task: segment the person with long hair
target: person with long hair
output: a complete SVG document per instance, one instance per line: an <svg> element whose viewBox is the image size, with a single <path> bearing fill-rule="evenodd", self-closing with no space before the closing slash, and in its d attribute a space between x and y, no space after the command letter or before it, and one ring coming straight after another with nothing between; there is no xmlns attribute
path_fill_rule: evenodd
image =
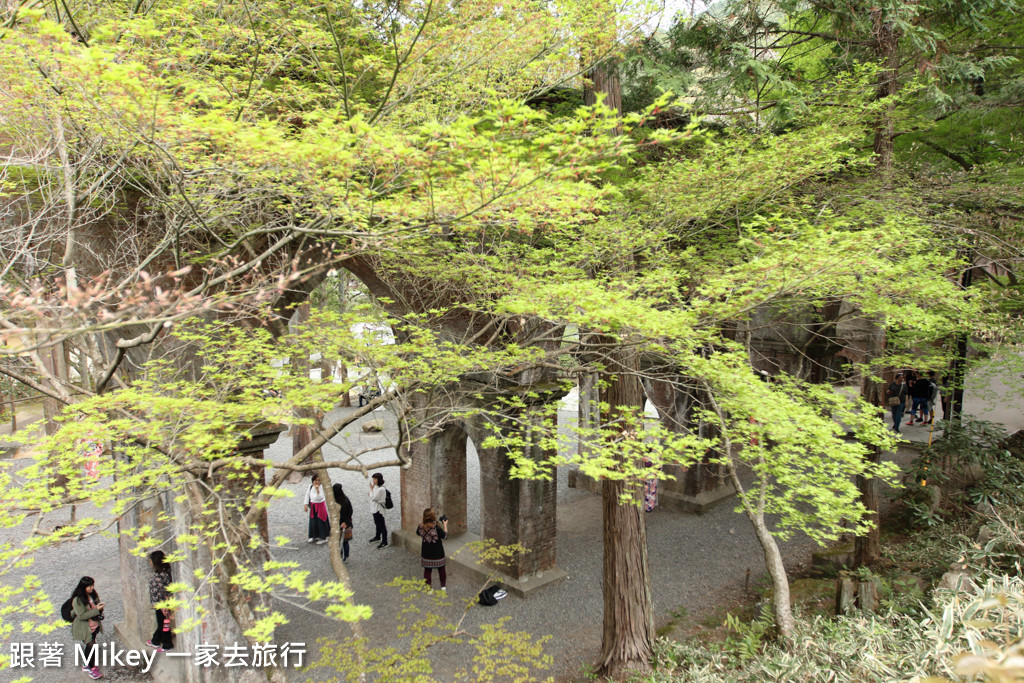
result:
<svg viewBox="0 0 1024 683"><path fill-rule="evenodd" d="M171 581L171 567L166 561L166 554L160 550L156 550L149 555L155 574L150 578L149 585L150 601L155 611L156 621L156 628L151 638L146 644L161 653L174 648L170 626L172 614L170 610L157 608L155 604L170 599L170 594L167 588Z"/></svg>
<svg viewBox="0 0 1024 683"><path fill-rule="evenodd" d="M95 643L97 635L102 632L102 622L105 603L101 602L92 577L82 576L72 595L72 610L74 619L72 623L72 635L74 639L83 643L83 650L85 657L85 664L82 668L92 680L102 678L102 674L97 666L98 662L95 657Z"/></svg>
<svg viewBox="0 0 1024 683"><path fill-rule="evenodd" d="M423 575L428 588L432 585L431 578L433 569L437 569L441 591L446 592L446 559L442 540L447 537L447 525L448 521L445 516L438 522L436 512L431 508L426 508L423 513L423 521L418 527L416 532L421 538L421 565L424 571Z"/></svg>
<svg viewBox="0 0 1024 683"><path fill-rule="evenodd" d="M340 508L339 518L342 561L346 563L350 553L350 541L353 536L353 525L352 521L353 509L352 503L344 492L341 483L335 483L332 487L335 500Z"/></svg>
<svg viewBox="0 0 1024 683"><path fill-rule="evenodd" d="M375 525L375 535L369 542L374 543L379 541L378 549L389 546L387 528L384 513L386 509L385 503L387 491L384 487L384 479L382 474L374 473L371 477L369 494L370 508Z"/></svg>
<svg viewBox="0 0 1024 683"><path fill-rule="evenodd" d="M304 499L304 510L309 513L308 535L308 543L327 544L330 531L325 494L318 474L314 473L311 478L311 482Z"/></svg>

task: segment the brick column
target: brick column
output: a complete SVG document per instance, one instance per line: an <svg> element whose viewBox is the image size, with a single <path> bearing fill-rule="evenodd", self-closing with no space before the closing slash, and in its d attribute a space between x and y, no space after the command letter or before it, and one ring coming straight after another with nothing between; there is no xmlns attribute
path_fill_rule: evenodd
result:
<svg viewBox="0 0 1024 683"><path fill-rule="evenodd" d="M734 489L725 478L722 466L701 462L686 468L673 465L665 465L664 472L673 475L674 479L660 482L659 504L678 510L702 514L734 494ZM702 436L711 436L708 432L712 427L702 422L695 423L692 413L696 399L691 393L682 391L670 382L644 380L644 386L647 396L658 411L661 424L666 429L676 433L689 433L696 431Z"/></svg>
<svg viewBox="0 0 1024 683"><path fill-rule="evenodd" d="M405 453L411 460L411 466L401 471L402 529L414 532L421 521L423 510L429 506L449 517L449 533L456 534L467 530L466 433L460 424L448 424L438 433L418 438L414 427L414 439Z"/></svg>
<svg viewBox="0 0 1024 683"><path fill-rule="evenodd" d="M481 472L483 537L493 539L502 545L519 544L531 551L517 556L510 566L499 567L500 571L517 579L555 568L557 521L557 481L513 479L510 474L513 462L504 448L482 448L478 447ZM492 433L478 424L471 424L468 431L478 445ZM538 446L529 446L528 457L539 458L548 455Z"/></svg>
<svg viewBox="0 0 1024 683"><path fill-rule="evenodd" d="M145 498L118 519L118 544L124 621L112 625L123 644L130 649L141 650L144 642L154 627L154 613L149 603L148 582L153 570L149 561L132 553L137 545L130 533L142 526L151 526L153 535L163 542L159 547L169 553L178 550L184 550L184 559L171 565L174 579L195 587L194 568L208 563L209 548L201 544L198 548L178 547L173 539L180 534L192 533L192 520L188 505L175 503L178 491L172 489L154 497ZM190 652L198 642L238 643L245 641L237 624L228 619L218 619L215 613L204 618L203 626L175 636L176 650ZM246 466L238 469L226 468L215 474L212 482L223 487L222 496L235 498L243 505L265 480L264 467ZM150 673L154 681L161 683L200 683L205 674L186 660L173 659L162 656L156 659ZM284 426L266 423L251 427L247 438L239 442L237 454L262 459L266 448L277 440ZM189 603L177 613L176 618L180 624L197 616L194 604ZM260 535L266 544L269 536L265 509L259 519L258 527ZM266 545L255 552L266 554ZM220 604L215 609L227 609Z"/></svg>

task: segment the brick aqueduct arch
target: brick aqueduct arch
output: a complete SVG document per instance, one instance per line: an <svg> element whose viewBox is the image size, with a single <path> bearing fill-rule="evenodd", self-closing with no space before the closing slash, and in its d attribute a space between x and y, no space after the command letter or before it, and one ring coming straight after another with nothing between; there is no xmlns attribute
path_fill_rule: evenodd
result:
<svg viewBox="0 0 1024 683"><path fill-rule="evenodd" d="M506 448L481 446L497 431L507 436L526 436L532 408L562 399L566 392L549 369L532 369L510 376L467 377L456 387L435 396L412 395L399 423L410 425L401 446L409 466L400 472L401 529L392 534L392 542L418 554L419 538L414 534L424 509L431 507L448 514L450 538L446 545L451 562L481 579L497 574L509 590L523 597L569 576L557 566L557 478L535 480L515 479L510 476L513 463ZM458 313L457 302L431 299L431 289L409 279L388 280L373 262L355 256L345 265L391 313L399 314L447 307L456 310L438 324L441 333L460 340L494 322ZM734 493L716 467L700 465L668 472L675 477L661 485L660 504L683 511L702 513ZM482 536L503 545L517 544L526 549L498 567L478 564L469 552L457 552L465 543L481 539L467 529L467 440L474 442L480 462ZM644 389L666 427L676 432L704 428L692 420L693 398L665 383L647 382ZM580 382L580 422L591 425L597 424L591 402L597 400L594 377L583 377ZM598 482L570 471L569 486L599 492ZM503 341L529 342L526 328L509 330ZM537 459L551 455L535 443L527 447L526 457ZM561 335L545 334L545 346L557 344ZM508 408L512 397L526 408ZM433 411L437 404L445 409Z"/></svg>
<svg viewBox="0 0 1024 683"><path fill-rule="evenodd" d="M419 540L415 533L423 508L432 507L446 513L450 520L449 555L476 537L467 530L467 439L477 445L481 474L483 536L504 545L518 544L530 551L517 556L499 572L510 591L524 596L568 576L557 567L557 480L526 480L509 477L512 464L506 448L481 446L497 430L506 435L526 435L531 405L561 400L565 393L549 370L527 370L513 377L465 378L460 388L475 385L482 390L472 399L469 391L451 391L448 396L463 396L455 411L439 411L439 423L431 422L431 397L414 397L404 417L411 427L402 447L410 464L401 473L402 529L393 535L395 542L418 554ZM793 322L776 319L769 307L761 309L735 332L747 336L753 366L767 375L785 373L819 382L837 374L837 362L844 357L859 361L877 355L882 344L878 326L856 315L849 303L837 301L821 310L809 308ZM460 314L457 301L436 300L430 287L419 288L412 277L388 282L373 262L356 256L344 265L394 314L448 307L457 311L440 323L440 330L456 339L481 331L494 321ZM702 463L685 469L669 466L667 473L673 477L660 485L659 504L679 511L702 514L735 493L718 466ZM644 393L658 411L658 419L669 431L706 433L708 426L693 417L701 396L669 382L644 380ZM597 425L592 405L597 401L594 377L582 376L579 382L579 422L586 425ZM496 571L480 565L461 552L452 561L482 578ZM598 492L596 482L570 470L569 485ZM495 406L506 406L513 395L528 407L495 412ZM528 446L527 457L538 458L546 455L537 444ZM509 330L504 341L514 341L525 330ZM473 410L487 407L491 416ZM470 417L452 418L453 413Z"/></svg>
<svg viewBox="0 0 1024 683"><path fill-rule="evenodd" d="M429 419L431 397L420 397L404 416L412 426L403 447L410 465L401 472L402 529L392 535L395 542L418 554L419 538L414 534L424 508L431 507L448 514L452 542L446 544L450 553L478 537L468 531L467 478L467 441L472 438L480 461L482 536L503 545L518 544L527 549L499 568L481 566L463 552L451 561L481 578L496 573L512 591L523 597L568 576L557 565L557 479L519 480L509 476L514 462L505 446L482 447L488 437L500 432L506 436L527 436L531 408L564 398L564 390L536 391L553 385L537 383L507 387L506 394L537 396L526 408L506 409L494 417L494 405L508 405L494 394L480 399L467 399L453 412L471 416L455 418L447 410L436 424ZM674 478L663 483L660 495L661 505L685 512L702 513L734 494L718 467L703 464L688 468L671 467ZM704 428L689 421L693 399L678 396L668 383L647 383L647 394L659 411L661 421L675 431ZM587 395L595 385L591 377L581 382L580 420L592 423ZM569 485L598 493L597 482L571 471ZM536 459L551 457L538 443L526 446L525 457ZM478 408L489 408L490 415L484 413Z"/></svg>
<svg viewBox="0 0 1024 683"><path fill-rule="evenodd" d="M415 552L419 553L419 539L414 535L423 510L429 506L442 511L449 516L449 531L458 546L478 538L468 531L467 498L467 441L472 438L480 462L482 535L502 545L520 544L530 552L516 554L500 571L523 594L529 591L518 585L544 583L565 577L556 567L557 497L557 480L517 480L509 474L513 464L506 447L482 447L495 428L510 431L520 428L508 420L505 425L499 425L482 415L448 421L442 425L421 425L412 428L411 440L405 450L411 465L401 472L402 529L396 540ZM525 455L537 459L551 455L535 444L527 447ZM469 556L457 558L456 562L467 568L475 568L475 564Z"/></svg>

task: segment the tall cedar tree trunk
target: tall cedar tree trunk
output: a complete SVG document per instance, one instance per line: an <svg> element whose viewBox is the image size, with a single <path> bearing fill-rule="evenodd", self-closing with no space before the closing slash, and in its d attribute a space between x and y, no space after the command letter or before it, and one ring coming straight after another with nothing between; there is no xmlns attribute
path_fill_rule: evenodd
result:
<svg viewBox="0 0 1024 683"><path fill-rule="evenodd" d="M876 125L873 146L878 165L885 173L892 170L895 133L895 125L893 115L895 105L894 98L899 89L898 72L899 74L898 30L891 21L886 19L882 10L876 9L873 13L877 57L884 67L880 73L877 95L879 99L888 101Z"/></svg>
<svg viewBox="0 0 1024 683"><path fill-rule="evenodd" d="M957 336L956 353L950 366L948 412L944 417L954 429L962 424L963 407L968 347L968 336L965 332ZM967 265L960 279L960 288L966 290L971 286L973 279L973 258L974 254L973 249L967 252Z"/></svg>
<svg viewBox="0 0 1024 683"><path fill-rule="evenodd" d="M861 502L868 511L868 517L875 525L865 534L855 537L854 546L854 567L871 567L881 559L879 513L879 486L877 478L867 478L858 474L856 479L861 496ZM876 395L878 387L869 377L865 377L862 383L862 397L871 404L877 405ZM867 458L872 464L879 464L881 460L881 449L877 446L873 446Z"/></svg>
<svg viewBox="0 0 1024 683"><path fill-rule="evenodd" d="M877 478L867 478L857 475L857 484L861 494L861 501L868 511L867 519L873 522L873 527L865 534L855 537L854 546L854 567L870 567L877 563L881 558L879 515L879 495ZM881 460L881 449L877 446L873 446L867 458L872 464L879 464Z"/></svg>
<svg viewBox="0 0 1024 683"><path fill-rule="evenodd" d="M644 512L639 488L634 488L630 502L622 502L627 482L606 480L602 484L603 532L603 603L604 615L600 675L611 678L620 678L629 673L649 671L653 652L654 627ZM601 419L602 425L614 421L619 413L635 411L643 406L643 392L639 374L639 358L634 352L628 355L621 349L614 351L602 379L601 401L609 406L607 417Z"/></svg>
<svg viewBox="0 0 1024 683"><path fill-rule="evenodd" d="M615 67L609 64L602 64L593 68L586 75L592 84L584 88L584 104L590 106L596 104L599 94L604 94L604 105L621 113L622 102L620 78Z"/></svg>
<svg viewBox="0 0 1024 683"><path fill-rule="evenodd" d="M618 678L628 673L649 670L653 653L654 627L644 512L639 490L635 491L633 504L621 502L625 483L605 480L602 485L603 529L603 582L604 612L601 661L598 672L604 677ZM609 406L607 418L600 417L601 425L616 419L616 413L643 407L643 390L639 375L639 359L635 354L625 358L620 350L613 355L602 378L605 386L601 391L601 401ZM617 70L613 65L605 63L592 68L587 75L592 84L584 89L584 101L588 106L596 103L599 94L603 94L605 106L621 112L621 86ZM614 339L600 338L610 347Z"/></svg>

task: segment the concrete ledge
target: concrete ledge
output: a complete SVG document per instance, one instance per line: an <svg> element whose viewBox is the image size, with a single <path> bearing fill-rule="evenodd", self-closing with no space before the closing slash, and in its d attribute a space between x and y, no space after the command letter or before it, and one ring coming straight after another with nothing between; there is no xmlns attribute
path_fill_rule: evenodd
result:
<svg viewBox="0 0 1024 683"><path fill-rule="evenodd" d="M512 577L477 561L472 553L463 547L471 543L482 539L477 535L467 532L460 534L451 534L444 542L448 568L457 567L456 571L466 574L482 586L489 579L501 583L505 589L521 598L529 598L546 588L566 580L569 576L565 571L557 567L518 579ZM414 532L402 529L391 533L390 543L419 556L421 544L420 538Z"/></svg>
<svg viewBox="0 0 1024 683"><path fill-rule="evenodd" d="M706 491L696 496L688 495L669 490L658 490L658 505L670 509L693 514L703 515L718 505L734 496L736 491L731 484L727 484L710 491Z"/></svg>

